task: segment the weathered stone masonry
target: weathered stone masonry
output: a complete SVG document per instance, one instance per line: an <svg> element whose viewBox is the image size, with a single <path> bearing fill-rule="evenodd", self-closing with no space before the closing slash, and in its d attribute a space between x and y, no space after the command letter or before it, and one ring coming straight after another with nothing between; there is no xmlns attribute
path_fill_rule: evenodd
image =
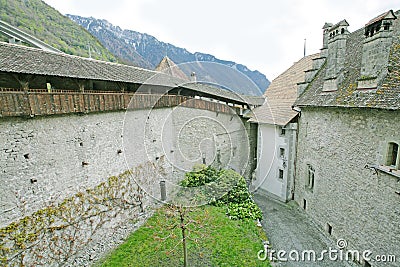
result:
<svg viewBox="0 0 400 267"><path fill-rule="evenodd" d="M0 263L11 266L31 266L88 265L118 244L148 216L160 197L160 182L165 180L169 199L174 186L193 165L198 163L213 164L218 167L235 169L249 178L255 165L254 158L256 147L256 127L252 126L241 117L245 110L264 103L264 98L238 95L234 93L197 82L193 83L160 72L40 50L22 46L0 43L0 141L3 145L0 150L1 181L0 192Z"/></svg>
<svg viewBox="0 0 400 267"><path fill-rule="evenodd" d="M295 199L317 223L321 228L331 232L332 236L336 239L343 238L348 241L349 245L348 249L371 250L374 255L384 255L393 254L398 256L400 244L398 238L400 231L398 224L400 217L399 195L400 185L398 177L364 167L383 164L388 142L400 139L400 112L361 108L302 108L301 120L299 122L299 137L296 176L296 190ZM308 169L310 165L314 170L314 185L311 189L308 184ZM388 264L384 266L396 266Z"/></svg>
<svg viewBox="0 0 400 267"><path fill-rule="evenodd" d="M85 198L77 197L77 193L93 189L115 176L150 163L155 165L138 178L148 184L141 184L141 188L152 189L148 193L158 197L160 173L156 166L160 161L164 161L167 180L172 165L182 167L181 171L189 169L193 164L202 163L203 152L206 156L206 164L212 163L216 156L216 147L223 156L220 160L232 168L246 166L249 157L246 127L240 118L232 113L216 113L212 111L182 107L153 109L147 109L112 112L26 118L4 118L0 120L1 129L0 142L5 145L0 152L0 166L2 166L2 185L0 189L1 213L1 227L10 227L10 223L21 223L20 219L26 216L36 216L38 211L57 205L71 198L80 204ZM98 242L102 244L113 243L105 238L115 238L109 232L118 231L117 226L126 224L138 216L143 208L148 212L152 204L151 198L147 196L142 199L141 209L137 206L122 208L118 214L110 213L106 225L92 236L90 244L85 244L86 251L93 247L97 247L89 256L94 259L102 255L103 250L98 248ZM10 266L22 262L26 264L35 263L36 255L29 253L33 250L23 250L24 258L17 257L9 262ZM218 135L218 138L203 146L201 151L197 149L202 140ZM180 131L190 131L195 130L195 140L192 135L179 134ZM57 260L46 259L46 265L57 264ZM138 127L125 128L128 120ZM72 260L77 256L66 257L58 260ZM79 256L88 257L88 253L80 252ZM12 255L6 253L1 256L9 259ZM7 240L3 239L3 246L9 245ZM40 257L49 257L50 252ZM192 122L187 129L187 121ZM251 172L245 168L244 173ZM137 194L142 194L138 188ZM111 203L101 207L108 207Z"/></svg>

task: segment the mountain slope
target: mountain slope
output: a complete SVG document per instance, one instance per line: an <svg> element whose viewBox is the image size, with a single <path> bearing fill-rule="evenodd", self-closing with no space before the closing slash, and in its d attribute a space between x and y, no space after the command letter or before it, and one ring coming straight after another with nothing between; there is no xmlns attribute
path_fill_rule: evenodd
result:
<svg viewBox="0 0 400 267"><path fill-rule="evenodd" d="M0 0L0 19L10 24L66 53L85 57L89 57L89 46L91 57L102 60L115 62L116 58L95 38L87 31L60 13L56 10L40 0ZM0 36L0 40L4 41L8 39L4 36Z"/></svg>
<svg viewBox="0 0 400 267"><path fill-rule="evenodd" d="M88 18L74 15L66 15L71 19L92 33L106 47L116 56L131 64L136 65L140 67L154 69L166 54L190 77L191 72L196 72L197 78L199 80L222 85L240 93L254 95L261 95L268 86L270 82L263 74L257 71L251 71L246 66L230 61L221 60L211 55L197 52L192 54L184 48L180 48L168 43L162 42L150 35L130 30L124 30L117 26L115 26L105 20L96 19L92 17ZM238 73L234 74L234 69L246 76L240 78ZM226 75L226 67L229 67L230 77ZM247 76L250 80L246 81ZM236 77L233 80L232 75ZM224 71L223 66L226 66Z"/></svg>

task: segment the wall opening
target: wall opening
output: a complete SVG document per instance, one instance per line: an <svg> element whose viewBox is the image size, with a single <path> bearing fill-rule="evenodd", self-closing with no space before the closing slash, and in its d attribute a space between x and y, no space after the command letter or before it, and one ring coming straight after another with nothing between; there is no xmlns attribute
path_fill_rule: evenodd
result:
<svg viewBox="0 0 400 267"><path fill-rule="evenodd" d="M390 142L388 146L387 155L386 165L389 166L391 166L396 168L397 164L398 157L399 151L399 146L397 143L391 142Z"/></svg>
<svg viewBox="0 0 400 267"><path fill-rule="evenodd" d="M326 226L328 234L331 235L332 235L332 226L328 223L327 222L327 226Z"/></svg>
<svg viewBox="0 0 400 267"><path fill-rule="evenodd" d="M285 136L286 132L286 129L283 127L279 127L279 135L281 136Z"/></svg>
<svg viewBox="0 0 400 267"><path fill-rule="evenodd" d="M284 158L285 156L285 149L284 148L280 148L280 152L279 153L281 158Z"/></svg>
<svg viewBox="0 0 400 267"><path fill-rule="evenodd" d="M313 167L309 164L307 164L307 175L306 186L309 190L313 190L315 181L314 182L315 176L315 171Z"/></svg>
<svg viewBox="0 0 400 267"><path fill-rule="evenodd" d="M307 203L306 199L303 199L303 208L305 211L307 207Z"/></svg>
<svg viewBox="0 0 400 267"><path fill-rule="evenodd" d="M385 23L383 26L385 31L388 31L390 27L390 24L389 23Z"/></svg>
<svg viewBox="0 0 400 267"><path fill-rule="evenodd" d="M283 169L279 169L278 174L278 178L282 180L284 177L284 170Z"/></svg>

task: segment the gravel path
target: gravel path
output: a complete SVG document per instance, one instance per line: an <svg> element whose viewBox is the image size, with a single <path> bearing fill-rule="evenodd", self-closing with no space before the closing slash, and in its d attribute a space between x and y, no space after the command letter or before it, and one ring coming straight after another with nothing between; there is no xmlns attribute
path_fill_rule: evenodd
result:
<svg viewBox="0 0 400 267"><path fill-rule="evenodd" d="M312 250L316 252L316 259L320 258L321 252L330 248L337 250L336 240L331 240L329 236L318 228L301 208L293 201L285 204L271 199L257 192L254 195L254 199L263 211L264 219L263 217L262 225L268 236L271 248L276 251L284 250L288 253L280 258L287 258L287 262L273 262L272 265L278 267L312 267L316 266L321 267L347 267L360 266L353 262L329 260L329 253L324 254L323 260L309 261L306 253L305 261L301 261L302 257L302 253L304 250L308 251ZM289 254L293 249L299 252L300 261L290 260L297 256L295 251L290 258ZM332 253L332 258L336 255Z"/></svg>

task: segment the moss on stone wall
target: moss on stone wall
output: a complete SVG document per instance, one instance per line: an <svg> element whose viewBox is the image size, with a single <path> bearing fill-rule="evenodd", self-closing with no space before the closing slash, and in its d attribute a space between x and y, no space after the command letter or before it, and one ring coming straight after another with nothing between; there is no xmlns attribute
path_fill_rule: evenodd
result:
<svg viewBox="0 0 400 267"><path fill-rule="evenodd" d="M383 85L382 86L383 89L392 88L396 88L400 87L400 44L398 39L392 46L389 56L388 69L388 74Z"/></svg>
<svg viewBox="0 0 400 267"><path fill-rule="evenodd" d="M78 193L58 203L51 203L45 208L41 209L10 224L0 230L0 264L8 266L42 266L51 264L65 262L72 257L91 241L93 236L106 224L123 213L127 213L139 215L144 209L145 192L135 182L137 177L142 175L150 169L155 174L160 171L160 167L154 163L148 162L132 170L128 170L117 176L108 177L107 181L94 187Z"/></svg>

